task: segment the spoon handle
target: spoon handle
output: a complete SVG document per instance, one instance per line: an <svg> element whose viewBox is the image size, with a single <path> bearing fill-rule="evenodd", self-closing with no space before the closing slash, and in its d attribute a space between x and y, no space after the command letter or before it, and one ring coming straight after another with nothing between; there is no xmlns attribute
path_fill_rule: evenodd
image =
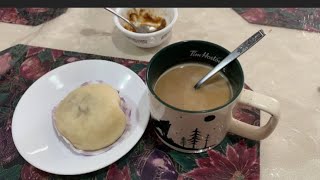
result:
<svg viewBox="0 0 320 180"><path fill-rule="evenodd" d="M216 66L205 76L201 79L198 82L194 87L196 89L198 89L202 84L219 71L235 59L240 56L249 49L253 46L265 36L265 33L262 31L264 30L259 30L258 32L253 35L249 38L233 51L226 57Z"/></svg>
<svg viewBox="0 0 320 180"><path fill-rule="evenodd" d="M128 20L119 14L116 13L113 9L109 8L103 8L106 10L110 12L116 16L120 18L130 25L135 29L137 28Z"/></svg>

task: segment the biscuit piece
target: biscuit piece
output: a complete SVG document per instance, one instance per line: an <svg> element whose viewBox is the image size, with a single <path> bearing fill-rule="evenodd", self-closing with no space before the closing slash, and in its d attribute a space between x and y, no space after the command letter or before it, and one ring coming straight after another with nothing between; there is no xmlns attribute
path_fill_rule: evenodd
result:
<svg viewBox="0 0 320 180"><path fill-rule="evenodd" d="M54 114L56 127L60 134L70 141L71 144L78 149L88 151L92 151L101 149L110 145L116 141L121 136L125 129L126 123L126 117L124 113L121 109L120 98L118 92L110 86L105 84L89 84L76 89L67 95L59 104Z"/></svg>

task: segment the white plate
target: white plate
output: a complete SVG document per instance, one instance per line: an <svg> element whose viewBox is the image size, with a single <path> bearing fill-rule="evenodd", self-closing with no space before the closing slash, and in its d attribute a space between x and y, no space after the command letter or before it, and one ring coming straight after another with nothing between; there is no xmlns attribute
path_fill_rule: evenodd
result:
<svg viewBox="0 0 320 180"><path fill-rule="evenodd" d="M116 161L129 152L132 147L139 141L145 130L149 120L149 110L146 86L139 76L129 69L116 63L102 60L85 60L68 64L55 69L49 72L32 84L22 97L19 102L14 112L12 124L12 133L14 142L17 149L24 159L37 168L50 173L65 175L73 175L91 172L100 169L109 165ZM135 123L133 123L125 138L123 138L113 147L106 152L93 156L85 156L74 153L61 142L57 136L54 130L51 117L53 108L72 90L78 87L85 82L96 81L97 79L109 84L120 91L120 94L130 98L130 101L137 107L132 110L131 120Z"/></svg>

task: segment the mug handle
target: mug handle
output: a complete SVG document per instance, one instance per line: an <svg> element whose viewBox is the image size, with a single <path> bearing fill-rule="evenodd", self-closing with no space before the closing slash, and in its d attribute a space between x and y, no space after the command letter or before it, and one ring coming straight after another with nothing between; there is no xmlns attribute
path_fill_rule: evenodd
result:
<svg viewBox="0 0 320 180"><path fill-rule="evenodd" d="M238 102L245 105L248 105L261 110L270 114L271 116L267 124L261 127L251 125L240 121L236 119L231 116L231 120L229 128L229 132L233 133L246 138L254 140L260 140L264 139L270 135L274 130L276 126L278 123L280 116L280 103L275 99L268 96L264 95L248 90L243 89L243 91Z"/></svg>

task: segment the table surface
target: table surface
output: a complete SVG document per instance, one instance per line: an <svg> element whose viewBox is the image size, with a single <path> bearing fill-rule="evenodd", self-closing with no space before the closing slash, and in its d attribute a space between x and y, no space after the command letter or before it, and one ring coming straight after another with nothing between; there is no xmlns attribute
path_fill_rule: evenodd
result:
<svg viewBox="0 0 320 180"><path fill-rule="evenodd" d="M320 34L297 30L250 24L231 9L220 8L196 9L183 8L179 9L179 17L174 27L172 36L169 41L158 47L150 49L142 49L130 44L114 26L111 15L101 8L70 8L66 13L44 24L34 27L14 24L0 23L0 51L16 44L25 44L79 52L147 61L160 49L169 44L183 40L205 40L219 44L230 50L235 48L248 37L260 29L264 30L268 35L253 48L239 58L244 70L246 84L256 91L278 99L281 104L281 119L273 134L261 142L261 179L317 179L320 175L320 72L320 64L318 53L320 42ZM262 125L267 121L268 115L262 113Z"/></svg>

